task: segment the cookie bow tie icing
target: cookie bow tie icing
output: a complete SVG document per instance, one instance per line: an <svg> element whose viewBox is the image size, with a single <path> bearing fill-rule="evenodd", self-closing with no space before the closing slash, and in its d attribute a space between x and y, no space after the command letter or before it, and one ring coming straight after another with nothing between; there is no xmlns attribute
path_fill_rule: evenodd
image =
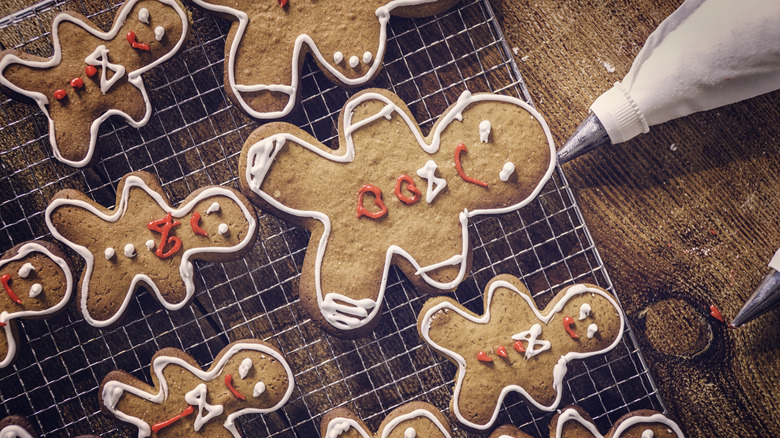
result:
<svg viewBox="0 0 780 438"><path fill-rule="evenodd" d="M464 94L441 116L429 135L425 138L405 105L392 92L368 89L348 100L340 115L339 149L331 150L295 126L282 123L269 123L255 130L246 141L240 160L241 188L253 202L304 227L312 232L300 278L300 298L312 317L337 335L362 336L376 326L391 264L397 265L418 288L432 293L454 289L469 272L471 257L467 218L478 215L508 213L530 202L553 173L555 149L547 126L537 112L516 98L490 94Z"/></svg>
<svg viewBox="0 0 780 438"><path fill-rule="evenodd" d="M0 438L35 438L39 436L34 430L27 418L17 415L11 415L0 420ZM75 438L98 438L94 435L82 435Z"/></svg>
<svg viewBox="0 0 780 438"><path fill-rule="evenodd" d="M452 432L446 420L439 410L429 403L421 402L411 402L400 406L392 411L380 425L376 434L372 434L363 422L351 410L344 408L337 408L329 412L323 417L320 428L321 438L386 438L392 436L408 438L450 438Z"/></svg>
<svg viewBox="0 0 780 438"><path fill-rule="evenodd" d="M306 54L310 53L326 76L337 84L344 86L358 86L368 82L377 76L384 56L387 37L387 24L391 15L414 17L426 17L443 11L455 4L458 0L363 0L359 1L323 0L318 1L302 0L279 2L275 0L193 0L195 4L221 17L227 17L234 21L227 38L225 49L224 83L228 95L250 116L262 119L274 119L286 116L293 108L300 93L301 69Z"/></svg>
<svg viewBox="0 0 780 438"><path fill-rule="evenodd" d="M133 172L122 178L117 189L116 207L112 210L100 206L76 190L65 190L57 193L46 209L46 222L52 235L78 253L86 262L78 288L79 308L88 324L98 327L106 327L117 322L125 310L136 288L144 284L168 310L179 310L191 300L195 291L192 260L226 261L240 257L250 249L256 238L256 214L243 195L228 187L210 186L197 190L185 199L179 208L172 208L156 178L146 172Z"/></svg>
<svg viewBox="0 0 780 438"><path fill-rule="evenodd" d="M34 101L49 120L49 137L55 158L71 166L83 167L92 161L100 124L113 115L121 116L131 125L137 128L146 124L151 116L151 104L141 76L145 72L169 59L183 46L188 30L188 15L178 0L129 0L119 8L111 30L104 32L83 16L72 12L64 12L55 16L52 25L53 57L43 58L14 50L0 52L0 85L14 94Z"/></svg>
<svg viewBox="0 0 780 438"><path fill-rule="evenodd" d="M242 340L230 344L221 351L207 371L203 371L193 358L182 351L174 348L165 348L153 356L151 367L153 387L122 371L113 371L105 377L99 390L99 401L104 411L137 427L139 438L151 436L200 436L213 438L242 436L235 424L236 418L248 414L264 414L278 410L286 403L292 393L294 385L293 373L289 365L279 352L267 344L256 340Z"/></svg>
<svg viewBox="0 0 780 438"><path fill-rule="evenodd" d="M614 348L622 338L624 319L616 301L605 290L589 285L574 285L563 290L540 313L528 291L517 278L510 275L499 275L488 284L484 297L485 315L475 315L451 299L442 297L429 300L423 307L418 320L418 331L427 344L458 366L453 395L450 406L452 415L461 423L474 430L486 430L493 425L504 397L511 391L517 392L539 410L553 411L561 401L563 379L570 361L604 353Z"/></svg>
<svg viewBox="0 0 780 438"><path fill-rule="evenodd" d="M0 326L3 334L0 338L0 368L6 367L13 361L17 354L18 335L15 319L39 319L51 316L63 310L70 300L74 286L72 269L66 255L54 245L47 242L28 242L16 246L4 254L0 261L0 282L2 286L0 293Z"/></svg>

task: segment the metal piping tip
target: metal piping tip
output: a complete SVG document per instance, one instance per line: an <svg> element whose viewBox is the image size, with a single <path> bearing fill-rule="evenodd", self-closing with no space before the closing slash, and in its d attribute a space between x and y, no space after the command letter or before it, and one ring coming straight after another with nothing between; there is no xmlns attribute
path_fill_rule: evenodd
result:
<svg viewBox="0 0 780 438"><path fill-rule="evenodd" d="M600 146L606 144L612 144L607 132L602 123L594 113L590 112L584 121L580 124L571 137L561 149L557 152L557 159L559 164L563 164Z"/></svg>
<svg viewBox="0 0 780 438"><path fill-rule="evenodd" d="M770 273L766 275L751 296L731 323L732 327L739 327L772 309L780 304L780 273L774 269L771 269Z"/></svg>

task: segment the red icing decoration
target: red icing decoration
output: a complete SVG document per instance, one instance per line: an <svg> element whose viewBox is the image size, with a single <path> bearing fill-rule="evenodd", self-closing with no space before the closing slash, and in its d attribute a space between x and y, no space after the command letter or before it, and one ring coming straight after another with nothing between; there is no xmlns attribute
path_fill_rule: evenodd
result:
<svg viewBox="0 0 780 438"><path fill-rule="evenodd" d="M467 152L465 144L462 143L457 145L455 149L454 158L457 171L459 175L464 181L478 185L487 188L488 184L482 181L472 177L467 176L462 170L462 166L460 160L460 156L462 152Z"/></svg>
<svg viewBox="0 0 780 438"><path fill-rule="evenodd" d="M133 31L129 31L127 34L127 39L128 43L130 43L133 48L145 51L150 51L150 48L148 44L138 43L136 40L136 35Z"/></svg>
<svg viewBox="0 0 780 438"><path fill-rule="evenodd" d="M171 256L178 252L182 244L181 239L175 236L168 236L171 229L181 224L181 222L172 220L172 213L169 211L165 218L149 222L146 227L150 230L161 233L161 243L157 247L155 253L158 257L163 259ZM166 243L170 243L174 246L166 252L163 251Z"/></svg>
<svg viewBox="0 0 780 438"><path fill-rule="evenodd" d="M358 194L357 211L357 217L366 216L376 220L387 213L387 208L382 200L382 190L370 184L366 184L361 187ZM366 192L370 192L374 194L375 197L374 204L380 208L380 212L370 212L364 207L363 202L364 195Z"/></svg>
<svg viewBox="0 0 780 438"><path fill-rule="evenodd" d="M280 7L285 7L287 5L288 1L289 0L278 0L278 3Z"/></svg>
<svg viewBox="0 0 780 438"><path fill-rule="evenodd" d="M579 336L575 333L571 327L574 322L573 318L570 316L565 316L563 319L563 324L565 329L571 338L575 339L579 339Z"/></svg>
<svg viewBox="0 0 780 438"><path fill-rule="evenodd" d="M194 412L194 408L191 404L180 414L172 418L162 422L155 424L151 426L151 430L156 434L162 429L174 423L185 416L192 414Z"/></svg>
<svg viewBox="0 0 780 438"><path fill-rule="evenodd" d="M97 69L96 67L91 65L87 65L85 69L85 73L88 77L92 77L97 73Z"/></svg>
<svg viewBox="0 0 780 438"><path fill-rule="evenodd" d="M482 362L492 362L492 358L491 358L483 351L479 351L477 354L477 359Z"/></svg>
<svg viewBox="0 0 780 438"><path fill-rule="evenodd" d="M394 192L398 198L400 200L406 204L409 205L413 204L419 201L421 197L421 192L416 186L412 178L405 174L403 174L397 178ZM406 189L414 195L411 198L403 194L402 189L402 183L407 182Z"/></svg>
<svg viewBox="0 0 780 438"><path fill-rule="evenodd" d="M208 233L203 229L199 225L201 217L200 212L195 212L192 217L190 221L190 225L194 233L201 236L208 237Z"/></svg>
<svg viewBox="0 0 780 438"><path fill-rule="evenodd" d="M58 100L61 100L67 97L67 94L65 90L63 89L58 89L53 92L54 97Z"/></svg>
<svg viewBox="0 0 780 438"><path fill-rule="evenodd" d="M18 296L14 293L9 284L11 278L9 274L4 274L0 277L0 281L11 300L18 304L22 304L22 302Z"/></svg>
<svg viewBox="0 0 780 438"><path fill-rule="evenodd" d="M224 382L228 389L232 392L235 397L241 400L245 400L245 397L233 387L232 382L232 375L230 374L226 374Z"/></svg>
<svg viewBox="0 0 780 438"><path fill-rule="evenodd" d="M508 356L506 348L503 346L499 346L496 351L496 354L501 357L506 357Z"/></svg>
<svg viewBox="0 0 780 438"><path fill-rule="evenodd" d="M725 323L725 322L721 313L719 309L713 304L709 306L710 310L710 315L720 321Z"/></svg>
<svg viewBox="0 0 780 438"><path fill-rule="evenodd" d="M514 342L513 347L517 352L524 352L526 351L522 342L522 341L519 340Z"/></svg>
<svg viewBox="0 0 780 438"><path fill-rule="evenodd" d="M84 83L82 79L78 77L74 78L70 81L71 88L72 87L76 89L80 89L83 87Z"/></svg>
<svg viewBox="0 0 780 438"><path fill-rule="evenodd" d="M7 325L8 324L0 322L0 327L3 327Z"/></svg>

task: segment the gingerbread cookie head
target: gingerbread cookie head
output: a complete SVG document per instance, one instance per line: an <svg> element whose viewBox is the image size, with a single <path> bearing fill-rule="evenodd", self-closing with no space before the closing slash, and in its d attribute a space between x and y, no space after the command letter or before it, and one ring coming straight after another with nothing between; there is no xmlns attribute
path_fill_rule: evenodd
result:
<svg viewBox="0 0 780 438"><path fill-rule="evenodd" d="M234 20L225 46L225 87L229 96L250 116L262 119L275 119L288 115L293 108L300 92L301 69L306 54L310 53L327 77L342 86L356 86L366 84L378 74L385 51L387 36L387 24L391 15L422 17L441 12L454 5L458 0L366 0L355 2L320 0L265 1L245 0L227 2L223 0L192 0L196 4L217 15Z"/></svg>
<svg viewBox="0 0 780 438"><path fill-rule="evenodd" d="M46 222L52 235L83 257L86 263L79 282L78 293L79 308L88 323L99 328L117 324L124 312L134 291L143 284L168 310L178 310L190 302L195 293L193 260L225 261L237 258L249 251L256 238L257 215L242 194L228 187L210 186L195 191L177 208L172 207L155 177L145 172L134 172L123 177L118 187L115 209L107 209L95 203L83 194L74 190L64 190L55 195L45 212Z"/></svg>
<svg viewBox="0 0 780 438"><path fill-rule="evenodd" d="M0 369L8 366L18 354L18 337L15 319L40 319L49 317L62 311L70 300L74 286L72 268L67 257L57 246L47 242L28 242L13 247L0 258L0 280L3 289L0 293L0 327L2 334L0 338Z"/></svg>
<svg viewBox="0 0 780 438"><path fill-rule="evenodd" d="M484 297L485 314L475 315L450 298L435 298L425 303L418 319L418 331L425 342L458 366L453 395L450 406L453 417L466 427L476 430L487 430L494 424L502 401L510 391L518 392L533 406L541 410L553 411L561 401L564 378L570 361L604 353L614 348L621 341L624 328L624 319L618 304L609 293L598 287L584 284L571 286L561 291L543 311L538 310L529 292L518 278L508 275L495 277L488 285Z"/></svg>
<svg viewBox="0 0 780 438"><path fill-rule="evenodd" d="M464 94L442 116L426 138L408 109L395 94L382 90L368 90L351 97L340 114L339 149L331 150L301 130L287 123L269 123L255 130L246 141L239 164L242 190L256 204L312 231L301 274L300 299L312 318L334 334L350 337L366 335L377 323L390 266L397 265L418 289L432 293L453 290L469 273L471 258L467 219L476 215L505 213L519 208L531 201L550 177L555 165L555 150L549 130L539 114L517 98L490 94Z"/></svg>
<svg viewBox="0 0 780 438"><path fill-rule="evenodd" d="M589 415L580 406L568 406L552 418L550 426L550 438L685 438L683 432L676 423L661 413L650 410L643 410L633 411L619 418L606 434L602 435Z"/></svg>
<svg viewBox="0 0 780 438"><path fill-rule="evenodd" d="M532 438L531 436L523 432L519 429L511 425L502 425L495 429L489 436L489 438Z"/></svg>
<svg viewBox="0 0 780 438"><path fill-rule="evenodd" d="M36 103L49 120L49 136L55 158L73 167L83 167L93 160L100 124L112 115L119 115L135 128L145 125L151 116L151 104L141 76L145 72L167 60L183 47L189 27L188 14L178 0L128 0L119 8L111 30L104 32L83 16L72 12L64 12L55 16L52 25L53 57L43 58L12 50L0 52L0 85L14 96L19 96Z"/></svg>
<svg viewBox="0 0 780 438"><path fill-rule="evenodd" d="M291 396L294 386L292 370L279 352L266 343L255 340L243 340L232 343L223 349L207 371L203 371L193 358L178 349L166 348L155 354L152 360L151 371L153 386L148 385L123 371L113 371L104 378L99 391L99 401L104 411L138 428L138 437L159 436L200 436L212 438L241 436L234 421L245 414L263 414L279 410Z"/></svg>
<svg viewBox="0 0 780 438"><path fill-rule="evenodd" d="M376 433L372 434L363 422L351 410L344 408L337 408L329 412L323 417L320 428L321 438L376 438L401 437L450 438L452 432L445 418L438 409L428 403L422 402L411 402L400 406L392 411L380 425Z"/></svg>

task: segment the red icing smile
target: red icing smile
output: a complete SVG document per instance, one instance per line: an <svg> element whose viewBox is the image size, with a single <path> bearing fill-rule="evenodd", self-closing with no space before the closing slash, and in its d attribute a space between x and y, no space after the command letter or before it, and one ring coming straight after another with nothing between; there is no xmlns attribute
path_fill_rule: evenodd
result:
<svg viewBox="0 0 780 438"><path fill-rule="evenodd" d="M130 43L133 48L145 51L150 51L150 48L148 44L138 43L136 40L136 35L133 31L129 31L126 38L127 38L128 43Z"/></svg>
<svg viewBox="0 0 780 438"><path fill-rule="evenodd" d="M459 175L464 181L478 185L487 188L488 184L487 183L472 177L466 175L462 168L460 157L462 152L468 152L464 143L459 143L455 149L454 156L455 163L457 171Z"/></svg>
<svg viewBox="0 0 780 438"><path fill-rule="evenodd" d="M0 278L0 282L1 282L6 292L11 299L13 301L18 304L22 304L22 302L18 296L14 293L9 284L11 278L9 274L3 274Z"/></svg>

